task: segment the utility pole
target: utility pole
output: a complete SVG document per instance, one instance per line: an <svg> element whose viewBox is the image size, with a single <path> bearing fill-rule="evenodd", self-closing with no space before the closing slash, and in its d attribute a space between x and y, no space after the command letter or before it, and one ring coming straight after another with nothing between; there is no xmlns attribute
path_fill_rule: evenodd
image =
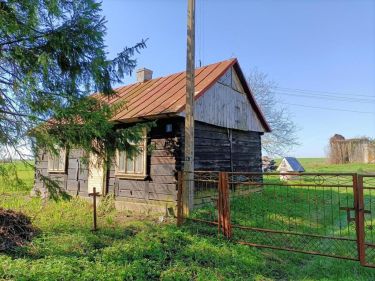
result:
<svg viewBox="0 0 375 281"><path fill-rule="evenodd" d="M186 216L193 207L194 193L194 103L195 81L195 0L188 0L187 27L187 52L186 75L186 96L185 119L185 143L184 153L185 157L184 162L184 184L183 205L184 213Z"/></svg>

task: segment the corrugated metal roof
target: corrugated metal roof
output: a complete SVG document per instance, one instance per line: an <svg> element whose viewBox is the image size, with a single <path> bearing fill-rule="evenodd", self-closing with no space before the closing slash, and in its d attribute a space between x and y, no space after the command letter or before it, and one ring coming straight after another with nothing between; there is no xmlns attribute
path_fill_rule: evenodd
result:
<svg viewBox="0 0 375 281"><path fill-rule="evenodd" d="M114 90L118 93L110 98L104 97L98 97L102 100L112 104L119 101L124 102L125 106L124 110L115 115L111 120L118 121L130 122L147 117L157 117L163 115L169 115L178 113L184 110L186 99L186 72L180 72L167 76L153 79L142 83L140 82L133 84L120 87ZM209 89L230 67L234 66L237 72L241 72L239 76L242 83L245 83L245 90L248 94L249 99L266 131L269 131L270 129L251 93L247 85L236 58L201 67L195 70L195 99L197 99Z"/></svg>

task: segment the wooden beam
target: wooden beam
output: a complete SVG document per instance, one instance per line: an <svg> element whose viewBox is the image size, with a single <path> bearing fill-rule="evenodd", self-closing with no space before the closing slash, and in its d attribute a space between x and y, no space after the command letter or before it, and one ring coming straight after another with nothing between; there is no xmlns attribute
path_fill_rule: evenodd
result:
<svg viewBox="0 0 375 281"><path fill-rule="evenodd" d="M195 77L195 0L188 0L187 31L187 50L186 73L186 101L185 114L186 112L185 121L185 140L184 179L184 192L183 196L184 214L188 215L190 210L193 208L194 198L193 199L194 193L194 107Z"/></svg>

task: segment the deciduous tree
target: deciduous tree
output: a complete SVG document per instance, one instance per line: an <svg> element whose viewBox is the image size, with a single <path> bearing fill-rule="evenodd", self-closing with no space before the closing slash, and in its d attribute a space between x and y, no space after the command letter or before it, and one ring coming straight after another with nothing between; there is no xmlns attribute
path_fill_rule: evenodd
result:
<svg viewBox="0 0 375 281"><path fill-rule="evenodd" d="M272 156L284 156L293 146L298 145L297 132L297 128L288 109L280 105L274 91L276 83L269 79L266 74L263 73L256 69L253 69L248 76L248 82L252 92L254 95L256 100L260 106L264 115L270 126L272 131L271 133L266 133L262 138L262 149L268 154Z"/></svg>

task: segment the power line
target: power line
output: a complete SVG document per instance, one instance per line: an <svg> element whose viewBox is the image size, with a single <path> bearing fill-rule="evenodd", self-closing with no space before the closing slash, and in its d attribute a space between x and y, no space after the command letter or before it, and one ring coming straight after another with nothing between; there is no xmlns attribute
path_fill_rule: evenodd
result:
<svg viewBox="0 0 375 281"><path fill-rule="evenodd" d="M358 96L362 97L373 98L375 99L375 96L373 95L354 94L338 92L324 91L314 90L300 89L296 88L278 87L274 87L277 89L290 91L294 91L304 93L320 93L333 95L344 96L349 96L353 97Z"/></svg>
<svg viewBox="0 0 375 281"><path fill-rule="evenodd" d="M197 64L200 68L204 63L204 45L205 41L204 28L205 23L204 22L205 17L204 14L204 2L206 1L197 1L196 7L197 11L197 17L196 21L197 31L197 39L196 43L197 47L197 56L196 58Z"/></svg>
<svg viewBox="0 0 375 281"><path fill-rule="evenodd" d="M290 103L286 103L280 102L280 104L290 105L294 106L298 106L308 108L318 109L334 111L338 111L349 112L365 114L375 114L375 112L356 111L355 110L343 109L342 109L326 107L313 106L298 104Z"/></svg>
<svg viewBox="0 0 375 281"><path fill-rule="evenodd" d="M280 95L294 96L299 97L313 98L322 100L322 99L326 100L330 100L346 102L368 103L375 103L375 99L354 98L346 97L331 96L327 95L317 94L308 94L283 92L273 91L272 93Z"/></svg>

